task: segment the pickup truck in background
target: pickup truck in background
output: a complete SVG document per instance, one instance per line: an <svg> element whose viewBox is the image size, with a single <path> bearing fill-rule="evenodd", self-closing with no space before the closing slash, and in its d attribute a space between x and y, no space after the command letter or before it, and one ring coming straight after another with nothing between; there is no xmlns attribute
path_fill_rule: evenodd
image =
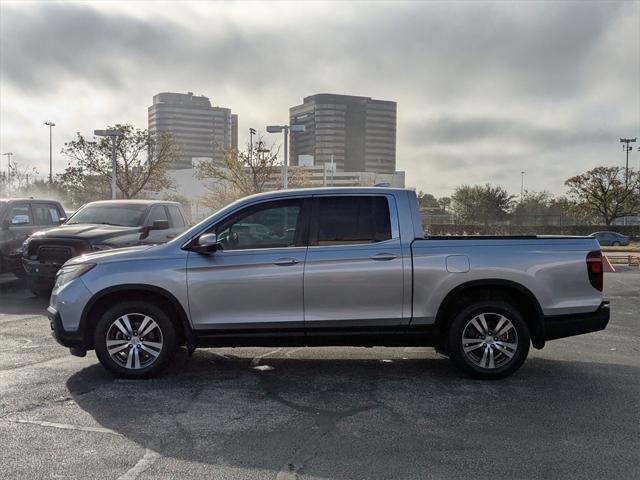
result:
<svg viewBox="0 0 640 480"><path fill-rule="evenodd" d="M22 264L22 243L34 232L40 230L57 226L66 220L66 213L60 202L54 200L27 198L0 199L0 273L9 272L22 279L26 274Z"/></svg>
<svg viewBox="0 0 640 480"><path fill-rule="evenodd" d="M184 345L191 351L197 347L260 346L433 346L451 358L454 364L472 376L487 379L502 378L515 372L526 359L531 344L540 349L550 340L605 329L609 319L609 305L602 297L603 281L602 256L596 239L588 237L424 237L415 191L381 188L327 188L280 191L251 196L233 203L166 244L92 253L67 261L58 274L48 310L53 335L76 356L94 348L102 365L117 375L128 378L150 377L167 365L178 346Z"/></svg>
<svg viewBox="0 0 640 480"><path fill-rule="evenodd" d="M176 202L148 200L113 200L92 202L78 209L64 224L52 229L36 232L22 244L22 259L27 278L27 283L32 292L39 296L48 297L53 287L56 273L63 264L71 258L90 252L101 251L137 245L165 243L186 230L188 223L182 206Z"/></svg>

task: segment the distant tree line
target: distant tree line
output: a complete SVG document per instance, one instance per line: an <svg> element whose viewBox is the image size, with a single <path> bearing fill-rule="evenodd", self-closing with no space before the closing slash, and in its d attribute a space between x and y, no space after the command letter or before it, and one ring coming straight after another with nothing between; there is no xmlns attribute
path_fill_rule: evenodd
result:
<svg viewBox="0 0 640 480"><path fill-rule="evenodd" d="M640 173L630 169L627 179L624 167L597 167L582 174L567 179L564 184L568 187L566 195L554 196L548 192L526 191L520 199L499 185L459 185L450 197L436 198L429 193L418 192L418 199L421 209L425 215L434 217L448 215L457 223L472 225L488 225L508 222L514 225L524 225L533 220L544 223L546 219L560 218L567 222L611 225L618 219L628 216L640 215Z"/></svg>

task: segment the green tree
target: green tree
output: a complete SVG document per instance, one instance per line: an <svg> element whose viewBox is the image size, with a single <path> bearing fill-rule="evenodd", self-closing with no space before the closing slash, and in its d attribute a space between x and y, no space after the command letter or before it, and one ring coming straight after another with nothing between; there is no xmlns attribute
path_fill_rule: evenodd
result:
<svg viewBox="0 0 640 480"><path fill-rule="evenodd" d="M164 132L152 135L146 130L136 129L130 124L108 127L120 130L124 135L117 137L117 163L116 184L119 192L118 197L128 199L144 196L146 192L159 192L173 186L166 170L178 159L179 151L171 134ZM87 201L110 198L110 186L112 169L111 162L111 139L104 136L90 141L79 133L73 141L66 142L61 152L72 159L65 171L57 177L57 181L68 194L73 204L78 205Z"/></svg>
<svg viewBox="0 0 640 480"><path fill-rule="evenodd" d="M482 224L486 226L490 224L506 219L513 206L514 196L509 194L502 186L493 186L488 183L484 185L462 185L457 187L451 199L451 207L453 212L458 219L464 223L471 224Z"/></svg>
<svg viewBox="0 0 640 480"><path fill-rule="evenodd" d="M636 214L640 211L640 173L630 169L628 179L625 179L625 169L621 167L607 167L601 166L565 180L565 185L569 188L568 193L569 197L574 203L577 211L588 218L604 221L607 226L611 225L616 219Z"/></svg>

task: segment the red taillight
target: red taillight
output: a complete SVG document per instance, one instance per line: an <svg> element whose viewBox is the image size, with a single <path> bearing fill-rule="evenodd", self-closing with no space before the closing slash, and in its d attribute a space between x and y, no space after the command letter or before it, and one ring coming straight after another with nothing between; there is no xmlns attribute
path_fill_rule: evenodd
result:
<svg viewBox="0 0 640 480"><path fill-rule="evenodd" d="M589 279L592 286L599 291L603 291L603 262L602 253L599 251L592 251L587 254L586 260Z"/></svg>

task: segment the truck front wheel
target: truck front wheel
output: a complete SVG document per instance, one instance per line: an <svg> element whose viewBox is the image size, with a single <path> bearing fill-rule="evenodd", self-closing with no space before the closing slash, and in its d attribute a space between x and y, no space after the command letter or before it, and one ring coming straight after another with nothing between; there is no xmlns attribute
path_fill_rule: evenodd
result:
<svg viewBox="0 0 640 480"><path fill-rule="evenodd" d="M448 331L448 350L453 363L472 377L482 379L498 379L506 377L518 370L527 357L530 345L530 334L528 326L517 309L507 302L500 300L481 300L473 303L459 311L455 316Z"/></svg>
<svg viewBox="0 0 640 480"><path fill-rule="evenodd" d="M94 346L98 359L104 367L119 377L133 379L151 377L163 370L170 361L174 354L177 347L177 337L174 325L165 312L157 306L149 302L143 301L127 301L114 306L103 313L97 323L94 335Z"/></svg>

